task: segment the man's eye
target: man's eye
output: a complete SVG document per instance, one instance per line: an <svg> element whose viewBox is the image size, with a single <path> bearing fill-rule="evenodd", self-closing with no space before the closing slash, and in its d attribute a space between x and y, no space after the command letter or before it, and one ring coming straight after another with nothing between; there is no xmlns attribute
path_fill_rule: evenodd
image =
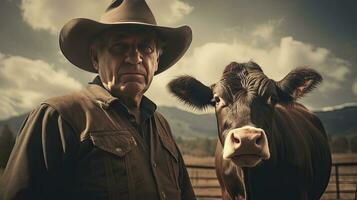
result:
<svg viewBox="0 0 357 200"><path fill-rule="evenodd" d="M113 45L110 49L110 51L116 53L120 53L127 52L129 48L128 45L126 45L121 43L117 43Z"/></svg>
<svg viewBox="0 0 357 200"><path fill-rule="evenodd" d="M154 48L147 44L143 44L139 46L140 53L141 52L144 54L151 54L154 50L152 49Z"/></svg>

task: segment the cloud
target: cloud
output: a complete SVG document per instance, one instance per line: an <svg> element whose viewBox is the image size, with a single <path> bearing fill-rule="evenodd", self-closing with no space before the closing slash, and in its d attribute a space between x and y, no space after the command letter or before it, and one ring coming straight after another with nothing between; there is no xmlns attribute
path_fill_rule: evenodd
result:
<svg viewBox="0 0 357 200"><path fill-rule="evenodd" d="M252 29L251 35L255 37L264 39L265 40L269 40L273 38L274 36L274 32L276 29L276 28L280 26L283 21L283 19L279 19L281 20L271 20L267 23L258 25L253 31Z"/></svg>
<svg viewBox="0 0 357 200"><path fill-rule="evenodd" d="M65 94L71 91L78 90L82 87L80 83L71 77L63 70L54 70L51 65L41 60L32 60L24 57L16 56L7 56L0 53L0 119L6 118L26 112L32 109L43 100L49 97Z"/></svg>
<svg viewBox="0 0 357 200"><path fill-rule="evenodd" d="M155 16L157 20L158 24L167 25L172 25L178 22L185 16L189 14L193 11L193 7L187 3L179 0L164 0L166 1L160 0L148 0L147 2L150 7L155 15Z"/></svg>
<svg viewBox="0 0 357 200"><path fill-rule="evenodd" d="M54 34L58 34L59 31L66 22L71 19L80 17L98 20L111 1L112 0L59 0L22 0L21 7L23 19L33 28L36 30L47 30ZM157 21L167 25L170 25L176 23L193 10L192 6L179 0L149 0L148 3L156 15Z"/></svg>
<svg viewBox="0 0 357 200"><path fill-rule="evenodd" d="M160 91L166 90L165 86L167 82L176 76L184 74L192 75L205 84L209 85L217 81L220 77L223 71L224 67L233 61L242 62L246 62L252 60L258 63L262 68L267 76L276 80L281 80L288 72L297 67L302 66L308 66L320 72L325 80L318 89L321 92L332 92L338 90L345 81L350 71L349 67L350 63L347 61L337 57L328 49L299 41L290 36L286 37L276 38L275 32L276 25L269 23L266 25L258 25L255 30L246 31L244 37L234 37L223 42L209 42L195 48L170 70L157 77L156 85L154 81L153 88L148 92L151 97L160 104L169 105L179 104L178 101ZM266 45L256 45L257 32L266 26L270 26L268 34L263 34L264 37L259 36L261 39L265 39Z"/></svg>
<svg viewBox="0 0 357 200"><path fill-rule="evenodd" d="M21 6L22 14L24 21L28 23L32 27L35 29L42 29L47 30L54 34L58 34L61 27L69 20L73 18L80 17L95 19L99 19L101 14L105 9L107 5L112 1L108 0L78 0L74 1L70 0L60 0L62 1L54 0L22 0Z"/></svg>

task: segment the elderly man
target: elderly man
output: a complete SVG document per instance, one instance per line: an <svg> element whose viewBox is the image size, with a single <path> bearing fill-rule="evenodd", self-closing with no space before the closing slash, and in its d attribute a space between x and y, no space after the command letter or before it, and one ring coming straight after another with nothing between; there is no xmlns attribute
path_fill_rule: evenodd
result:
<svg viewBox="0 0 357 200"><path fill-rule="evenodd" d="M4 174L0 188L0 200L13 199L130 199L195 199L192 187L181 155L174 141L168 124L161 114L156 111L156 105L143 95L150 85L154 76L162 72L174 64L185 52L190 45L192 36L191 29L186 26L175 28L157 26L152 13L144 0L118 0L112 2L99 22L82 18L70 20L62 29L60 35L60 47L65 57L76 66L84 70L100 74L84 89L76 93L47 100L29 114L21 130Z"/></svg>

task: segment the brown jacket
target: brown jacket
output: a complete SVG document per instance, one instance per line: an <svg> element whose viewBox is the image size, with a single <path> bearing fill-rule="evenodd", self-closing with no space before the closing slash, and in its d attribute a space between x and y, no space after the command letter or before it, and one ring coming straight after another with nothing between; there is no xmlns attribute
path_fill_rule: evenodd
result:
<svg viewBox="0 0 357 200"><path fill-rule="evenodd" d="M195 199L191 184L181 155L174 141L167 122L160 113L156 112L150 119L150 146L146 145L143 139L124 114L115 110L112 105L118 99L112 96L101 86L91 83L87 88L77 93L65 96L53 98L46 101L37 109L31 113L24 124L18 137L0 186L0 199L121 199L168 199L172 200L179 199Z"/></svg>

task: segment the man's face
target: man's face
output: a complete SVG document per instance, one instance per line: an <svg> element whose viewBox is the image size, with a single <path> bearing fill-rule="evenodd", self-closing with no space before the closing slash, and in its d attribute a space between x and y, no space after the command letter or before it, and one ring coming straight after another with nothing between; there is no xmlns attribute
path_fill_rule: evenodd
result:
<svg viewBox="0 0 357 200"><path fill-rule="evenodd" d="M157 50L157 40L154 32L140 31L142 32L129 31L131 32L117 31L112 31L104 32L106 38L102 48L98 51L92 52L92 59L95 67L98 71L100 77L104 85L109 92L115 96L135 96L139 94L143 94L149 87L156 71L158 67L158 60L159 54Z"/></svg>

